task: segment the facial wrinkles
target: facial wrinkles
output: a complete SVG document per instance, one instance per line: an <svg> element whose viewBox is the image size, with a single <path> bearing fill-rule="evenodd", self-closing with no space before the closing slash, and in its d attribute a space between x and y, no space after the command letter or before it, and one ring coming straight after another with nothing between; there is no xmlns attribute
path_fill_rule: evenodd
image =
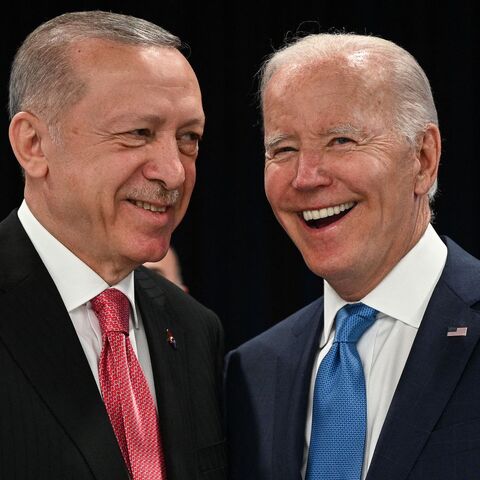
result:
<svg viewBox="0 0 480 480"><path fill-rule="evenodd" d="M316 71L307 66L294 72L286 70L279 73L280 77L268 86L265 105L265 117L266 133L265 144L267 155L265 160L270 161L269 150L281 144L285 138L289 144L294 138L309 143L314 142L318 147L325 146L332 136L347 136L355 140L355 145L338 149L339 154L354 150L369 150L374 154L387 150L392 142L392 133L373 126L386 125L382 106L385 102L385 92L379 88L372 88L358 72L367 60L367 52L355 52L359 55L353 55L351 60L358 63L353 68L353 77L349 75L345 78L345 67L336 68L330 73ZM331 82L335 85L344 84L344 95L340 101L338 97L338 89L333 87L318 91L313 81L320 72L321 85ZM299 98L298 85L303 83L310 94L308 104L317 104L321 106L321 112L306 105L302 109L302 104L305 100L305 90ZM348 110L348 115L341 114L345 108L345 101L352 97L354 104ZM366 114L371 119L369 129L365 131L364 126ZM352 65L347 65L348 70L352 70Z"/></svg>
<svg viewBox="0 0 480 480"><path fill-rule="evenodd" d="M101 49L93 50L105 65L99 71L94 60L80 61L79 71L88 70L84 75L88 77L94 88L90 93L88 104L83 108L97 112L94 120L107 119L102 122L105 132L109 131L108 126L123 116L128 121L145 119L160 122L185 115L192 110L195 118L202 118L201 96L197 80L193 71L184 58L179 52L163 48L118 45L108 41L102 43L117 55L110 55ZM166 61L170 64L170 68L166 69L158 67ZM144 113L134 112L140 107Z"/></svg>
<svg viewBox="0 0 480 480"><path fill-rule="evenodd" d="M374 133L367 136L361 140L357 144L354 148L364 152L368 154L373 155L377 158L388 156L388 152L392 151L395 146L396 141L393 133L387 132L388 133L378 134Z"/></svg>
<svg viewBox="0 0 480 480"><path fill-rule="evenodd" d="M358 136L363 133L362 119L370 105L370 101L364 100L362 106L354 105L348 109L348 115L340 114L345 108L345 98L339 99L337 91L327 92L311 92L311 95L299 94L296 88L296 83L292 81L292 84L288 84L284 91L273 90L265 107L265 123L267 127L265 143L267 148L273 144L278 143L285 138L291 137L295 135L314 137L322 137L335 134L352 135ZM348 89L348 97L355 96L355 91ZM307 89L311 91L315 88L308 84ZM317 104L321 109L310 107ZM287 126L288 132L283 129Z"/></svg>

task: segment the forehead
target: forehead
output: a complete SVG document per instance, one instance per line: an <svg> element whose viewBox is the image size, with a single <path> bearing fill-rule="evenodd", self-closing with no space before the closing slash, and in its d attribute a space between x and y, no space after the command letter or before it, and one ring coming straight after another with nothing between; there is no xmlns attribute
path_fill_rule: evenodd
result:
<svg viewBox="0 0 480 480"><path fill-rule="evenodd" d="M323 123L330 127L337 122L348 123L362 127L365 122L374 121L385 121L389 115L384 113L391 111L391 96L384 81L375 72L370 62L365 62L360 53L352 58L344 58L324 60L311 63L290 64L279 68L269 80L264 93L263 106L265 129L276 126L284 121L294 121L298 123Z"/></svg>
<svg viewBox="0 0 480 480"><path fill-rule="evenodd" d="M81 40L70 47L73 67L76 73L89 80L94 80L100 77L109 75L113 79L120 76L135 73L138 77L149 75L168 84L172 82L176 84L180 82L198 84L194 73L188 62L182 54L174 48L145 45L137 45L125 44L102 39L93 38Z"/></svg>
<svg viewBox="0 0 480 480"><path fill-rule="evenodd" d="M152 114L160 108L172 108L181 112L186 111L197 117L202 117L201 94L197 79L189 63L179 51L173 48L138 45L128 45L101 39L89 39L80 42L72 48L72 62L76 73L85 85L85 94L74 109L81 110L83 104L87 109L93 102L98 112L102 111L110 116L133 107Z"/></svg>

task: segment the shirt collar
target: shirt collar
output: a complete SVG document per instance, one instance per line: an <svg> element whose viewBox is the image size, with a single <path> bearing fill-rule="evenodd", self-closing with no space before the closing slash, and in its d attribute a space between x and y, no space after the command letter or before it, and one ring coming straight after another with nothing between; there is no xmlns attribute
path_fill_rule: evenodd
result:
<svg viewBox="0 0 480 480"><path fill-rule="evenodd" d="M94 271L76 256L44 228L31 212L24 199L18 211L19 220L52 278L69 313L75 309L85 304L110 286ZM126 295L132 307L134 325L138 329L138 320L135 305L134 276L132 272L117 284L112 286Z"/></svg>
<svg viewBox="0 0 480 480"><path fill-rule="evenodd" d="M433 227L429 224L424 234L414 247L403 257L379 284L360 301L386 315L418 329L431 296L443 270L447 256L447 248L435 231ZM325 279L324 284L324 329L321 341L321 345L325 344L330 335L336 314L347 302L339 296Z"/></svg>

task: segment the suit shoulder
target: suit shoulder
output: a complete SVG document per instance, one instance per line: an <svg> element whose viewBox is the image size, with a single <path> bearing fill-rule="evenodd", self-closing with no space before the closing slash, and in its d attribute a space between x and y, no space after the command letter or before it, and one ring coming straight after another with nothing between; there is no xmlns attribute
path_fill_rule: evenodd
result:
<svg viewBox="0 0 480 480"><path fill-rule="evenodd" d="M261 352L270 352L281 351L285 349L291 341L292 337L303 331L306 328L312 329L317 326L320 318L323 314L323 296L299 310L295 312L272 327L250 340L246 342L230 353L231 354L248 355L254 353L257 355Z"/></svg>
<svg viewBox="0 0 480 480"><path fill-rule="evenodd" d="M212 327L220 327L220 321L216 313L196 300L194 297L184 291L176 285L160 275L142 266L135 270L135 278L140 288L153 296L157 296L160 292L169 309L180 319L186 319L191 327L195 327L195 324L202 325L206 323Z"/></svg>
<svg viewBox="0 0 480 480"><path fill-rule="evenodd" d="M472 305L480 301L480 290L477 285L480 285L480 260L471 255L450 239L447 237L443 238L447 246L448 252L447 260L441 277L455 294L459 296L467 304Z"/></svg>
<svg viewBox="0 0 480 480"><path fill-rule="evenodd" d="M5 219L0 222L0 291L6 291L26 279L33 272L41 270L45 274L47 273L41 260L18 218L17 214L17 210L13 210Z"/></svg>

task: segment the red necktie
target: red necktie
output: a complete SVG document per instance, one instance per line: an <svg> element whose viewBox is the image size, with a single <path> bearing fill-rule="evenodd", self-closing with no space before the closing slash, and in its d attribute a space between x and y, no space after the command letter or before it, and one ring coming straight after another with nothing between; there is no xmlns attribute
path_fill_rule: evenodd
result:
<svg viewBox="0 0 480 480"><path fill-rule="evenodd" d="M100 325L103 344L99 362L99 380L104 402L115 434L130 475L133 480L166 480L166 471L155 405L143 372L128 337L129 323L129 299L117 289L109 288L90 301Z"/></svg>

